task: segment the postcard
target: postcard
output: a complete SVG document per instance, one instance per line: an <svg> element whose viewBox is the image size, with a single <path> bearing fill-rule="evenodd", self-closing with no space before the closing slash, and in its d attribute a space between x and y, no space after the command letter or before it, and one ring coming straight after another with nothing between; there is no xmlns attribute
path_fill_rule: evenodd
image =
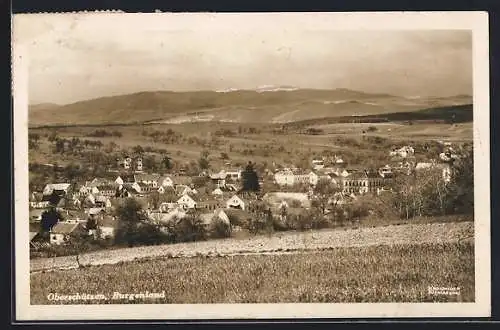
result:
<svg viewBox="0 0 500 330"><path fill-rule="evenodd" d="M101 320L176 320L419 317L484 317L490 315L489 49L488 14L483 12L247 13L147 13L89 12L13 15L12 49L15 189L15 314L18 321Z"/></svg>

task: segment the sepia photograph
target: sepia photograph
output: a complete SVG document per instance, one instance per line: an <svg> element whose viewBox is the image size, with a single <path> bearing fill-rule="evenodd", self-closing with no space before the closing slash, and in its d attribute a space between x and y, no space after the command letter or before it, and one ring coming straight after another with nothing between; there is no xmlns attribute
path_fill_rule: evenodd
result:
<svg viewBox="0 0 500 330"><path fill-rule="evenodd" d="M490 235L488 21L486 12L374 13L164 13L146 14L93 12L14 15L12 44L14 112L16 316L20 320L163 319L473 316L490 316Z"/></svg>

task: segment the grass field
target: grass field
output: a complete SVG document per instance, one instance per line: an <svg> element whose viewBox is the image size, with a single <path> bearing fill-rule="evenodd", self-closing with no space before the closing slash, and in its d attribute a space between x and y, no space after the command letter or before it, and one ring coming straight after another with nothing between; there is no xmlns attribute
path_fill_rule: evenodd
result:
<svg viewBox="0 0 500 330"><path fill-rule="evenodd" d="M31 304L61 304L47 299L48 293L69 294L103 294L108 297L108 301L78 301L77 303L258 303L315 302L427 302L436 301L449 302L453 301L474 302L474 247L471 242L412 245L386 245L357 248L337 248L327 251L277 255L260 255L206 258L202 257L146 260L111 265L97 266L72 270L31 274ZM166 299L150 300L110 300L114 292L126 293L159 292L165 290ZM460 295L441 296L429 295L428 286L443 287L460 287Z"/></svg>
<svg viewBox="0 0 500 330"><path fill-rule="evenodd" d="M52 153L53 144L49 143L45 136L56 129L58 136L70 139L76 137L83 139L101 141L104 145L115 142L121 150L130 150L135 146L159 148L167 150L175 162L182 163L198 160L203 150L209 150L210 165L215 169L222 168L228 160L234 165L247 163L250 159L259 164L276 162L280 164L295 165L304 163L309 166L311 158L319 157L326 152L341 155L347 161L351 158L351 163L364 160L388 158L388 152L391 146L401 146L416 141L430 141L441 140L457 142L472 141L472 122L453 125L439 124L425 124L405 125L394 123L362 124L331 124L310 126L322 130L322 134L316 135L301 134L296 129L283 134L273 134L271 128L258 125L259 134L242 133L231 136L219 137L217 143L213 143L212 137L214 132L221 129L227 129L237 133L239 126L247 127L251 126L231 123L185 123L183 124L115 126L103 129L119 131L124 135L120 138L108 137L87 137L100 126L78 127L69 127L53 129L44 128L30 129L30 132L37 133L44 137L39 141L39 150L29 150L30 162L47 163L58 162L61 166L74 161L80 162L73 155ZM379 150L369 143L361 147L352 146L336 140L337 137L362 142L362 132L367 130L371 125L377 129L368 135L387 139L391 142L387 147ZM174 143L153 142L151 138L143 136L141 132L166 131L169 129L182 134L184 140ZM189 144L184 139L194 138L206 141L207 145ZM220 159L221 153L227 153L229 160Z"/></svg>

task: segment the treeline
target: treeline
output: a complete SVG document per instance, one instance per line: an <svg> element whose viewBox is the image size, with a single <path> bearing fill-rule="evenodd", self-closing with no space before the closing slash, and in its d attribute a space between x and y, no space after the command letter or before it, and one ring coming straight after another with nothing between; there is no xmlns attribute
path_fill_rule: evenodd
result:
<svg viewBox="0 0 500 330"><path fill-rule="evenodd" d="M109 131L102 129L96 129L96 130L92 132L87 134L86 136L91 137L122 137L123 134L119 131L115 130L113 131Z"/></svg>

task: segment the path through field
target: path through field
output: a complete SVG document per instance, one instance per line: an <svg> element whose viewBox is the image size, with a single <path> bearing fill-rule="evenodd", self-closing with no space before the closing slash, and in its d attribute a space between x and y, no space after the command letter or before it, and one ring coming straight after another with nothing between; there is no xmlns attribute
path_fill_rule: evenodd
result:
<svg viewBox="0 0 500 330"><path fill-rule="evenodd" d="M356 247L380 245L437 243L464 241L473 241L474 229L473 222L456 222L448 223L394 225L381 227L340 230L329 230L302 232L291 232L274 234L270 236L259 236L243 239L234 239L212 240L200 242L126 248L93 252L85 254L79 256L80 265L95 265L112 264L144 258L165 257L192 257L201 255L210 256L245 254L268 254L291 253L301 251L308 251L323 250L338 247ZM30 271L35 272L47 270L78 268L77 256L67 256L63 257L34 259L30 261Z"/></svg>

